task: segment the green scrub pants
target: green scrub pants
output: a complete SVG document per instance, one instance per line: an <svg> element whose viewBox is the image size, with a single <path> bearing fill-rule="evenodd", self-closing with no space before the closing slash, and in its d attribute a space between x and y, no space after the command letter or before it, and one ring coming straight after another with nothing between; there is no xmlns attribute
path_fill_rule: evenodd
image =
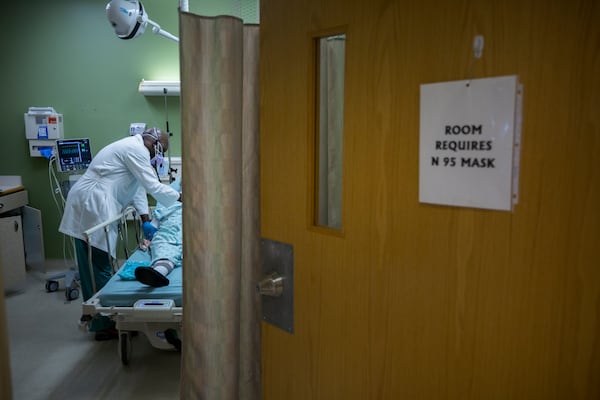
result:
<svg viewBox="0 0 600 400"><path fill-rule="evenodd" d="M90 272L88 253L88 246L85 241L75 238L75 249L80 279L80 284L82 292L83 300L86 301L92 297L95 293ZM96 289L99 290L109 281L113 273L112 266L109 254L95 247L91 247L92 253L92 262ZM115 324L109 317L101 316L93 320L90 327L90 331L94 332L114 328Z"/></svg>

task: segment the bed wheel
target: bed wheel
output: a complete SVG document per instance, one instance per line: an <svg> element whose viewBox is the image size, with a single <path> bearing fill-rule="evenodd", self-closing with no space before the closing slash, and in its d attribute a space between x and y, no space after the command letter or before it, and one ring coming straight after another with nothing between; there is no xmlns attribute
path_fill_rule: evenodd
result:
<svg viewBox="0 0 600 400"><path fill-rule="evenodd" d="M131 353L131 336L127 333L120 333L119 338L119 354L121 361L124 366L128 365Z"/></svg>
<svg viewBox="0 0 600 400"><path fill-rule="evenodd" d="M65 296L68 302L76 299L79 297L79 290L76 288L70 288L65 291Z"/></svg>
<svg viewBox="0 0 600 400"><path fill-rule="evenodd" d="M49 292L53 292L57 291L59 287L59 283L57 281L53 280L50 280L46 282L46 291Z"/></svg>

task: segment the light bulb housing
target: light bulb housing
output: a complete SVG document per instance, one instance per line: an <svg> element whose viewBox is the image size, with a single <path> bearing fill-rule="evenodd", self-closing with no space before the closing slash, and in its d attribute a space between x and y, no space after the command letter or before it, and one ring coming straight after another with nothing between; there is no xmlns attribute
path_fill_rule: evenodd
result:
<svg viewBox="0 0 600 400"><path fill-rule="evenodd" d="M144 33L147 23L147 15L144 10L142 3L137 0L111 0L106 6L106 15L117 36L121 39L128 40L139 36Z"/></svg>
<svg viewBox="0 0 600 400"><path fill-rule="evenodd" d="M143 78L138 87L138 91L145 96L180 96L180 81L164 81L144 80Z"/></svg>

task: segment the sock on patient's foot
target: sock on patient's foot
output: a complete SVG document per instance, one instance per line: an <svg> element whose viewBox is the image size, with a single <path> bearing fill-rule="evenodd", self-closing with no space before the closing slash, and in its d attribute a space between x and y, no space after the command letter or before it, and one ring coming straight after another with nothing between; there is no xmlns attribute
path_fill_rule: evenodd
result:
<svg viewBox="0 0 600 400"><path fill-rule="evenodd" d="M157 287L167 286L169 283L169 281L163 274L151 267L145 267L137 267L134 272L137 280L145 284L150 286Z"/></svg>
<svg viewBox="0 0 600 400"><path fill-rule="evenodd" d="M175 266L173 262L168 259L161 258L163 259L158 259L153 262L151 266L152 267L159 272L166 276L167 275L173 270Z"/></svg>

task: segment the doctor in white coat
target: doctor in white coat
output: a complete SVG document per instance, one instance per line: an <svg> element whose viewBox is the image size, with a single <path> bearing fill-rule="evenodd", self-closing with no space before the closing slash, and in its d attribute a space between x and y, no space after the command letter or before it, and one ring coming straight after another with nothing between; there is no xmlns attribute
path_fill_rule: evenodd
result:
<svg viewBox="0 0 600 400"><path fill-rule="evenodd" d="M96 288L93 287L90 271L87 246L83 233L87 230L121 213L126 207L133 205L144 221L148 221L150 216L146 192L166 207L181 200L181 193L170 186L160 182L153 165L161 162L163 152L168 151L169 135L156 128L149 128L141 134L127 137L110 144L99 151L82 177L77 180L68 194L63 216L59 228L60 232L75 238L76 255L79 268L80 282L84 302L107 283L113 273L109 256L116 257L117 230L112 229L109 239L110 247L110 255L103 230L90 238L92 249L92 261ZM95 340L105 340L119 337L114 328L114 322L106 318L92 320L88 330L96 333Z"/></svg>

